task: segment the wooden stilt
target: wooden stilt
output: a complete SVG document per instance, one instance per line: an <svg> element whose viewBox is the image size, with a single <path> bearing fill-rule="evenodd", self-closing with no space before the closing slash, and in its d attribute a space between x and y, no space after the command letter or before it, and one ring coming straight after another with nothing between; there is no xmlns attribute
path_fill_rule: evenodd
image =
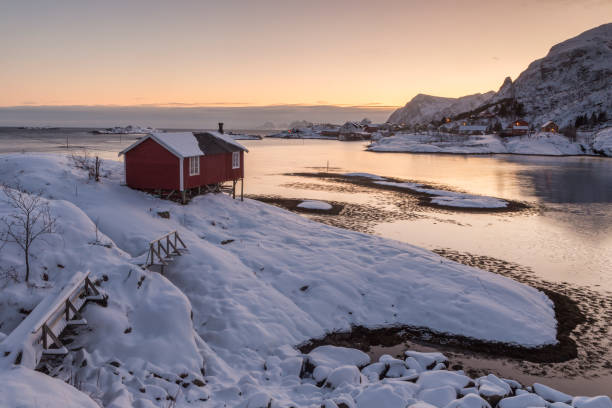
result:
<svg viewBox="0 0 612 408"><path fill-rule="evenodd" d="M244 178L241 178L241 201L244 201Z"/></svg>

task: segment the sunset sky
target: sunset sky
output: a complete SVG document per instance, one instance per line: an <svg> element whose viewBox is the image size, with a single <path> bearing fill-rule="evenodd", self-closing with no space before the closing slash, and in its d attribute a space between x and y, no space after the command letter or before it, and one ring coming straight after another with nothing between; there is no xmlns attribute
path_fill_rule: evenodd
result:
<svg viewBox="0 0 612 408"><path fill-rule="evenodd" d="M404 104L417 93L456 96L497 89L508 74L514 78L533 60L544 56L552 45L611 20L612 0L447 1L443 0L417 1L402 0L304 1L108 1L20 1L0 0L0 48L2 55L0 66L0 106L39 105L96 105L253 106L284 104L370 106L395 106Z"/></svg>

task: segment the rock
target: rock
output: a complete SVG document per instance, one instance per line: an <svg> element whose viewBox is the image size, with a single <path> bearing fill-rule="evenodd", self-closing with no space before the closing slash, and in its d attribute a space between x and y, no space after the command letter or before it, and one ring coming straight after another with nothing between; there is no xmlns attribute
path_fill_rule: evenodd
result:
<svg viewBox="0 0 612 408"><path fill-rule="evenodd" d="M425 402L420 401L408 406L410 407L408 408L436 408L436 407L432 405ZM376 407L382 407L382 405L380 405Z"/></svg>
<svg viewBox="0 0 612 408"><path fill-rule="evenodd" d="M169 219L170 217L170 212L168 211L159 211L158 210L157 215L162 218Z"/></svg>
<svg viewBox="0 0 612 408"><path fill-rule="evenodd" d="M395 359L385 361L388 367L386 374L385 372L385 377L390 378L398 378L403 377L410 376L418 372L414 371L416 370L411 370L408 368L403 360Z"/></svg>
<svg viewBox="0 0 612 408"><path fill-rule="evenodd" d="M447 363L448 359L442 353L436 352L418 352L409 350L404 353L407 357L412 357L418 361L421 366L425 369L429 368L433 368L437 363Z"/></svg>
<svg viewBox="0 0 612 408"><path fill-rule="evenodd" d="M387 364L382 362L377 362L369 365L365 367L360 371L365 376L371 381L379 381L382 375L387 369Z"/></svg>
<svg viewBox="0 0 612 408"><path fill-rule="evenodd" d="M365 389L355 398L358 408L378 408L383 407L396 408L405 408L407 401L402 396L397 394L392 386L388 384L376 384ZM427 408L436 408L430 406Z"/></svg>
<svg viewBox="0 0 612 408"><path fill-rule="evenodd" d="M537 395L530 393L522 394L514 397L510 397L502 399L498 404L498 408L517 408L540 407L546 407L547 405L544 399Z"/></svg>
<svg viewBox="0 0 612 408"><path fill-rule="evenodd" d="M474 393L469 393L462 398L451 401L445 408L491 408L491 405L485 400L478 395Z"/></svg>
<svg viewBox="0 0 612 408"><path fill-rule="evenodd" d="M483 377L480 377L477 381L479 394L487 399L491 405L496 405L499 400L504 397L508 396L512 394L512 390L509 384L508 384L492 374L488 375Z"/></svg>
<svg viewBox="0 0 612 408"><path fill-rule="evenodd" d="M569 395L564 393L542 384L538 383L534 383L533 388L536 394L540 396L544 399L552 403L557 402L569 403L572 401L572 397Z"/></svg>
<svg viewBox="0 0 612 408"><path fill-rule="evenodd" d="M449 385L446 385L441 387L424 389L418 394L418 398L423 401L439 408L443 408L451 402L457 398L457 393L454 387Z"/></svg>
<svg viewBox="0 0 612 408"><path fill-rule="evenodd" d="M354 365L358 367L364 367L370 363L370 357L365 353L359 350L350 348L339 347L328 345L318 347L311 351L308 355L309 360L314 366L323 365L327 366L333 369L345 365Z"/></svg>
<svg viewBox="0 0 612 408"><path fill-rule="evenodd" d="M321 383L326 380L330 373L331 373L332 369L326 366L318 366L314 369L313 374L313 378L317 383Z"/></svg>
<svg viewBox="0 0 612 408"><path fill-rule="evenodd" d="M360 383L361 377L359 369L353 365L344 365L336 368L329 374L325 383L325 386L334 389L341 385L348 384L356 385Z"/></svg>
<svg viewBox="0 0 612 408"><path fill-rule="evenodd" d="M417 381L417 385L421 386L422 389L439 387L443 385L449 385L453 387L458 391L468 386L468 384L473 383L469 377L455 373L456 372L441 370L443 371L430 371L422 373Z"/></svg>
<svg viewBox="0 0 612 408"><path fill-rule="evenodd" d="M419 373L425 371L425 367L424 367L413 357L408 357L404 360L405 362L407 367L415 370Z"/></svg>
<svg viewBox="0 0 612 408"><path fill-rule="evenodd" d="M612 408L612 400L607 396L598 396L596 397L573 397L571 405L576 408Z"/></svg>
<svg viewBox="0 0 612 408"><path fill-rule="evenodd" d="M522 388L522 385L517 381L509 379L502 378L501 380L508 384L513 390Z"/></svg>

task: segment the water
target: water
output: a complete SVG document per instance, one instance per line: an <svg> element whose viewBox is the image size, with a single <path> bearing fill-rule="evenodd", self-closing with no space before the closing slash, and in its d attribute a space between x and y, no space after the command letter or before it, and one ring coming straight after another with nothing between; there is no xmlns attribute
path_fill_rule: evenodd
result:
<svg viewBox="0 0 612 408"><path fill-rule="evenodd" d="M339 190L329 181L292 176L286 173L323 171L336 172L366 172L384 176L442 185L471 193L527 202L539 210L516 214L485 214L442 212L420 207L418 218L399 221L383 221L374 227L375 234L431 249L444 248L502 259L528 267L540 278L553 282L566 282L577 287L587 287L607 297L612 289L612 159L595 157L467 156L416 154L387 154L366 152L364 143L311 140L264 139L260 141L242 141L250 150L246 157L245 194L262 195L275 195L288 198L327 200L368 205L382 210L393 204L381 202L377 194ZM27 130L12 128L0 128L0 153L28 151L43 152L81 152L85 149L106 159L117 160L117 153L139 138L133 135L92 135L88 129ZM455 353L456 358L473 368L487 367L503 375L518 378L528 383L539 381L573 393L608 394L612 380L609 370L597 373L598 377L568 378L561 374L552 379L548 375L533 376L522 372L520 366L505 360ZM402 344L395 348L376 350L388 353L401 352ZM610 329L602 335L610 339Z"/></svg>

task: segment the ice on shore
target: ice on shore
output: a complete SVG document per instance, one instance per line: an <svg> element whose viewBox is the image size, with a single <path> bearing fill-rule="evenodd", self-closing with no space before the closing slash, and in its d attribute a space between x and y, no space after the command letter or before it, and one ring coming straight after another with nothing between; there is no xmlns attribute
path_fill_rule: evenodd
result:
<svg viewBox="0 0 612 408"><path fill-rule="evenodd" d="M305 200L307 201L303 201L296 206L299 208L315 210L330 210L334 207L332 205L326 202L314 200Z"/></svg>

